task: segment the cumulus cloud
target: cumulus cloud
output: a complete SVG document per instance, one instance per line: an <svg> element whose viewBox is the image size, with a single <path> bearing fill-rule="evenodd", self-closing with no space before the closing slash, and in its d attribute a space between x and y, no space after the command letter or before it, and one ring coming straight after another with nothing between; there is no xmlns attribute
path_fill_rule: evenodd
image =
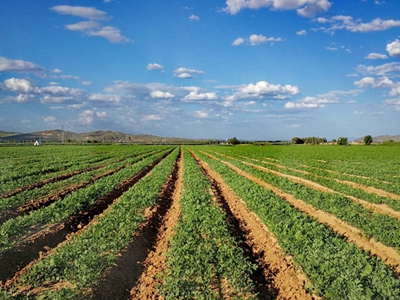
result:
<svg viewBox="0 0 400 300"><path fill-rule="evenodd" d="M362 87L370 86L374 88L388 88L393 87L394 83L389 78L384 76L385 77L378 78L376 79L372 77L365 77L358 81L355 81L354 84L359 87L361 88Z"/></svg>
<svg viewBox="0 0 400 300"><path fill-rule="evenodd" d="M238 46L247 42L247 44L254 46L257 45L264 43L268 43L281 42L282 40L281 38L267 37L264 36L260 34L259 35L255 34L253 34L248 37L250 38L245 39L241 37L240 37L236 39L232 42L232 45L237 46Z"/></svg>
<svg viewBox="0 0 400 300"><path fill-rule="evenodd" d="M52 124L52 125L56 123L56 118L53 116L47 116L43 118L43 119L45 123Z"/></svg>
<svg viewBox="0 0 400 300"><path fill-rule="evenodd" d="M311 96L313 97L308 96L303 99L295 101L290 101L285 104L284 109L310 109L326 107L329 104L343 104L354 103L354 100L345 101L341 99L350 96L354 96L358 94L361 90L352 90L350 91L332 91L328 93L319 95L315 97Z"/></svg>
<svg viewBox="0 0 400 300"><path fill-rule="evenodd" d="M167 99L175 97L176 96L169 92L157 91L152 91L150 94L151 98L160 99Z"/></svg>
<svg viewBox="0 0 400 300"><path fill-rule="evenodd" d="M201 19L196 15L192 14L189 18L189 20L194 21L198 21Z"/></svg>
<svg viewBox="0 0 400 300"><path fill-rule="evenodd" d="M306 30L301 30L296 32L297 35L302 36L307 35L307 34Z"/></svg>
<svg viewBox="0 0 400 300"><path fill-rule="evenodd" d="M10 71L27 72L44 71L44 68L43 68L38 65L31 62L20 60L9 59L4 57L0 57L0 71Z"/></svg>
<svg viewBox="0 0 400 300"><path fill-rule="evenodd" d="M386 49L390 56L395 57L400 57L400 41L396 39L394 42L388 44L386 48Z"/></svg>
<svg viewBox="0 0 400 300"><path fill-rule="evenodd" d="M0 90L2 90L16 92L26 94L33 93L38 90L37 89L32 83L32 82L26 79L10 78L11 79L6 79L2 85L0 85Z"/></svg>
<svg viewBox="0 0 400 300"><path fill-rule="evenodd" d="M106 12L101 11L93 7L74 6L64 5L59 5L51 8L51 10L52 10L60 14L68 15L72 15L85 18L96 20L108 20L109 18Z"/></svg>
<svg viewBox="0 0 400 300"><path fill-rule="evenodd" d="M266 99L274 99L278 100L290 98L290 95L295 95L300 93L298 86L286 85L272 84L265 81L260 81L255 84L244 85L234 88L238 91L224 99L228 101L235 101L241 99L252 99L252 98L261 100Z"/></svg>
<svg viewBox="0 0 400 300"><path fill-rule="evenodd" d="M357 67L357 71L363 74L369 74L373 75L382 76L389 75L395 73L400 72L400 63L392 62L394 63L389 63L381 65L376 66L372 66L358 65Z"/></svg>
<svg viewBox="0 0 400 300"><path fill-rule="evenodd" d="M375 53L371 53L367 56L363 58L373 60L382 59L387 59L388 57L388 56L384 54Z"/></svg>
<svg viewBox="0 0 400 300"><path fill-rule="evenodd" d="M199 91L192 91L181 100L185 102L204 100L215 100L219 98L215 92L199 93L197 92Z"/></svg>
<svg viewBox="0 0 400 300"><path fill-rule="evenodd" d="M150 71L151 70L162 69L165 68L161 65L156 63L149 63L146 68Z"/></svg>
<svg viewBox="0 0 400 300"><path fill-rule="evenodd" d="M109 115L105 112L100 112L93 110L84 110L79 116L79 122L85 124L89 124L93 123L96 119L102 119L107 117Z"/></svg>
<svg viewBox="0 0 400 300"><path fill-rule="evenodd" d="M200 74L204 74L204 71L192 69L189 69L181 67L179 68L175 70L174 69L174 73L189 73Z"/></svg>
<svg viewBox="0 0 400 300"><path fill-rule="evenodd" d="M326 11L330 8L331 4L329 1L325 0L226 0L226 6L223 10L233 15L244 9L258 9L264 7L269 7L274 10L291 10L296 9L298 14L305 17L311 17L315 16L315 14Z"/></svg>
<svg viewBox="0 0 400 300"><path fill-rule="evenodd" d="M322 30L328 33L332 33L337 30L347 30L351 32L359 32L364 33L376 31L381 31L400 26L400 21L396 20L384 20L377 18L368 23L362 23L361 20L355 20L350 16L338 15L329 19L323 18L319 18L315 19L316 22L326 24L331 24L330 28L321 27L316 30Z"/></svg>

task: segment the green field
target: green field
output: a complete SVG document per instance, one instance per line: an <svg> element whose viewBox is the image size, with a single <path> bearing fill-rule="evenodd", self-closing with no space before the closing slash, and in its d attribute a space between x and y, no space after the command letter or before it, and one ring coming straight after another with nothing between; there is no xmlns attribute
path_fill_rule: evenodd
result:
<svg viewBox="0 0 400 300"><path fill-rule="evenodd" d="M314 299L400 299L400 147L384 146L309 146L305 145L275 146L219 146L61 145L48 145L39 147L0 147L0 299L7 299L173 299Z"/></svg>

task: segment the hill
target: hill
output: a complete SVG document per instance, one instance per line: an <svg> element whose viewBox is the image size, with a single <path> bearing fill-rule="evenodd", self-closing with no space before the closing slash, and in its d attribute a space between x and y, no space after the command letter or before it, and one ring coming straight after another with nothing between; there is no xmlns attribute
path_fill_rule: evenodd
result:
<svg viewBox="0 0 400 300"><path fill-rule="evenodd" d="M108 131L98 131L82 133L78 133L67 131L62 132L61 130L57 129L55 130L51 130L28 133L16 133L0 131L0 142L7 142L11 141L33 143L37 140L41 142L60 142L63 140L66 142L70 141L83 142L107 142L130 143L172 143L176 142L191 141L190 139L158 137L158 136L142 134L136 135L128 134L120 132Z"/></svg>
<svg viewBox="0 0 400 300"><path fill-rule="evenodd" d="M396 141L394 142L399 142L400 140L400 135L393 135L395 136L387 135L381 135L379 136L373 137L373 142L376 143L380 143L385 142L391 140ZM364 137L357 138L354 142L364 143Z"/></svg>

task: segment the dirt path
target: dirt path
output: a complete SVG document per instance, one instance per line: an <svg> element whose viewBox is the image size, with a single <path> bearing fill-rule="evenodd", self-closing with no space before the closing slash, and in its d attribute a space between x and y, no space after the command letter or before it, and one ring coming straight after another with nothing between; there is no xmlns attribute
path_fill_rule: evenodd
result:
<svg viewBox="0 0 400 300"><path fill-rule="evenodd" d="M256 263L259 267L253 277L258 292L267 299L311 299L315 298L304 289L304 285L307 279L299 270L295 269L291 258L283 255L275 237L261 221L258 216L249 210L244 202L224 182L221 176L210 168L207 163L200 161L200 164L208 177L211 179L214 192L218 198L222 198L222 205L228 207L224 209L237 224L238 230L241 234L242 242L246 245L245 250L253 263Z"/></svg>
<svg viewBox="0 0 400 300"><path fill-rule="evenodd" d="M345 237L350 242L352 242L362 249L380 257L400 275L400 255L394 248L386 246L379 242L377 242L373 239L367 239L360 230L352 226L351 226L334 216L317 209L299 199L297 199L290 194L285 193L279 189L265 182L227 162L220 159L209 154L203 153L210 157L223 163L242 176L270 190L299 210L317 219L318 222L328 225L335 232Z"/></svg>
<svg viewBox="0 0 400 300"><path fill-rule="evenodd" d="M170 238L173 234L180 215L179 201L183 187L183 174L182 157L177 164L177 176L174 190L170 199L171 207L163 218L163 222L158 231L157 240L152 250L144 263L144 270L136 284L130 291L130 299L162 299L158 294L157 285L161 283L161 279L157 277L166 269L166 259L164 255L167 252Z"/></svg>

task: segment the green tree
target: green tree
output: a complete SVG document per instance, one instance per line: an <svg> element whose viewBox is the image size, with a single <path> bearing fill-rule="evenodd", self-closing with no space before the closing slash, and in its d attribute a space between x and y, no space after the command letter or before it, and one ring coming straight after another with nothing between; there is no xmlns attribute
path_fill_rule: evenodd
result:
<svg viewBox="0 0 400 300"><path fill-rule="evenodd" d="M300 138L296 137L295 137L293 138L292 139L292 144L304 144L304 140Z"/></svg>
<svg viewBox="0 0 400 300"><path fill-rule="evenodd" d="M347 137L339 137L337 141L337 144L340 145L346 145L348 144L348 140Z"/></svg>
<svg viewBox="0 0 400 300"><path fill-rule="evenodd" d="M372 135L367 135L364 137L364 141L365 145L370 145L372 144L373 140L371 136Z"/></svg>
<svg viewBox="0 0 400 300"><path fill-rule="evenodd" d="M228 143L234 145L240 144L240 142L236 137L232 137L234 138L228 139Z"/></svg>

